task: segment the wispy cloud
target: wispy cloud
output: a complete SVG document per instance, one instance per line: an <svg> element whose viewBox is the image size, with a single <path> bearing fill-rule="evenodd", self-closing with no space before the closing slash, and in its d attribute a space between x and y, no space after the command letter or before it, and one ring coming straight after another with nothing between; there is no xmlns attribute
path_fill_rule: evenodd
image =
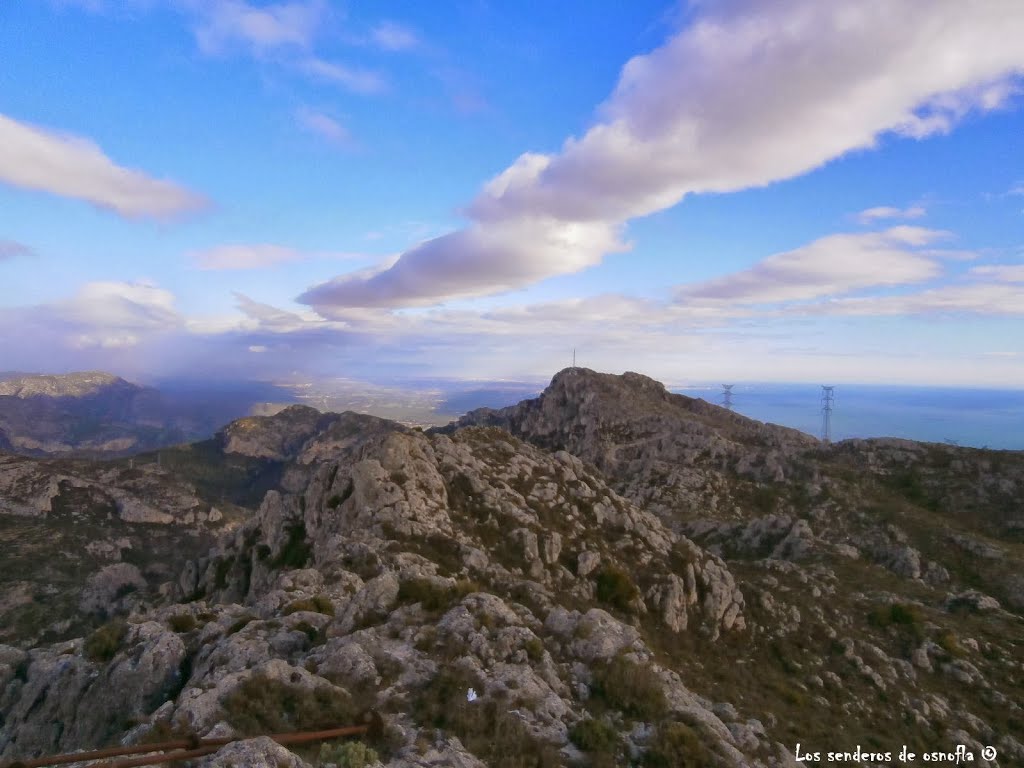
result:
<svg viewBox="0 0 1024 768"><path fill-rule="evenodd" d="M971 275L990 279L998 282L1011 283L1024 283L1024 264L1018 264L1014 265L980 265L969 270Z"/></svg>
<svg viewBox="0 0 1024 768"><path fill-rule="evenodd" d="M299 125L306 131L319 137L336 146L348 148L353 148L355 143L348 129L337 120L323 112L305 107L296 110L296 119Z"/></svg>
<svg viewBox="0 0 1024 768"><path fill-rule="evenodd" d="M305 255L293 248L270 244L228 244L190 253L190 257L198 269L211 271L220 270L245 270L266 268L304 259Z"/></svg>
<svg viewBox="0 0 1024 768"><path fill-rule="evenodd" d="M919 283L939 275L942 269L934 259L918 254L914 249L948 236L945 232L901 225L882 232L829 235L797 249L768 257L747 270L680 289L677 295L678 301L724 301L756 304L801 301L851 293L868 288Z"/></svg>
<svg viewBox="0 0 1024 768"><path fill-rule="evenodd" d="M849 297L815 304L790 308L789 312L811 314L877 316L925 316L934 314L1024 316L1024 285L1015 284L978 282L971 284L954 284L908 294L884 296Z"/></svg>
<svg viewBox="0 0 1024 768"><path fill-rule="evenodd" d="M152 178L142 172L117 165L93 142L84 138L29 125L0 114L0 181L20 188L39 191L82 200L127 217L166 217L203 208L208 204L203 197L173 182Z"/></svg>
<svg viewBox="0 0 1024 768"><path fill-rule="evenodd" d="M859 212L856 216L857 220L863 224L872 224L884 219L917 219L926 215L926 208L916 205L905 208L882 206L870 208Z"/></svg>
<svg viewBox="0 0 1024 768"><path fill-rule="evenodd" d="M220 54L240 47L250 53L258 56L283 48L309 48L328 7L324 0L311 0L256 6L240 0L191 0L185 4L195 12L196 21L194 31L197 44L202 52L213 55Z"/></svg>
<svg viewBox="0 0 1024 768"><path fill-rule="evenodd" d="M12 240L8 240L0 239L0 261L21 256L28 256L34 254L34 250L28 246Z"/></svg>
<svg viewBox="0 0 1024 768"><path fill-rule="evenodd" d="M339 85L350 91L366 94L380 93L388 89L387 82L383 76L377 72L367 69L350 67L342 64L315 57L310 57L300 62L298 66L306 74L321 80Z"/></svg>
<svg viewBox="0 0 1024 768"><path fill-rule="evenodd" d="M272 268L280 265L313 259L363 261L374 258L365 253L332 251L304 251L291 247L272 244L236 244L220 245L190 252L188 256L197 269L208 271L229 271L263 269Z"/></svg>
<svg viewBox="0 0 1024 768"><path fill-rule="evenodd" d="M420 45L420 40L417 34L410 27L391 21L383 21L375 26L371 32L371 40L379 49L396 52L414 49Z"/></svg>
<svg viewBox="0 0 1024 768"><path fill-rule="evenodd" d="M968 112L995 109L1007 100L1024 65L1024 5L991 2L966 4L958 0L937 0L924 6L912 0L876 1L867 12L861 0L783 0L771 3L739 0L722 4L699 4L701 14L657 50L628 62L599 122L581 137L568 139L557 155L527 153L487 185L467 210L470 226L407 251L396 263L367 277L342 276L299 297L314 306L408 306L503 291L595 265L608 253L624 248L619 234L626 221L673 206L689 193L734 191L759 186L805 173L852 150L872 148L885 133L918 138L948 131Z"/></svg>

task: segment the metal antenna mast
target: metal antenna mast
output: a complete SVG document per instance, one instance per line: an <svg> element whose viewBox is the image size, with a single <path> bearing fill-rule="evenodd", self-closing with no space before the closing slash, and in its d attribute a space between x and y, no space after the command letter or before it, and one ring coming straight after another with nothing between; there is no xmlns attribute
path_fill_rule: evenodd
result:
<svg viewBox="0 0 1024 768"><path fill-rule="evenodd" d="M822 440L826 443L831 442L831 416L833 408L834 398L834 386L823 386L821 395L822 413Z"/></svg>
<svg viewBox="0 0 1024 768"><path fill-rule="evenodd" d="M574 347L573 352L573 368L577 367L576 366L576 351Z"/></svg>
<svg viewBox="0 0 1024 768"><path fill-rule="evenodd" d="M722 404L727 410L732 410L733 406L732 395L732 390L735 385L733 384L722 384L723 396Z"/></svg>

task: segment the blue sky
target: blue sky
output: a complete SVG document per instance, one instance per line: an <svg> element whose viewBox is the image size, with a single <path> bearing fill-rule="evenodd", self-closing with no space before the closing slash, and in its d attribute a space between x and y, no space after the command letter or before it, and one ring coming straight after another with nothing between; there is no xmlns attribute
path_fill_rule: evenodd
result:
<svg viewBox="0 0 1024 768"><path fill-rule="evenodd" d="M1019 387L1024 380L1024 47L1024 6L1015 0L835 0L517 3L188 0L33 0L0 5L0 370L107 369L130 377L336 375L355 377L438 376L487 379L545 377L572 361L605 371L639 370L677 385L695 381L818 381Z"/></svg>

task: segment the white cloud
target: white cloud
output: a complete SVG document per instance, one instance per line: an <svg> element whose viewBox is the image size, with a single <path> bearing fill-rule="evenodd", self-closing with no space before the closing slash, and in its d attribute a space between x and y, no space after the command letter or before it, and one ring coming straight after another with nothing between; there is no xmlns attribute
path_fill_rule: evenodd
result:
<svg viewBox="0 0 1024 768"><path fill-rule="evenodd" d="M389 21L384 21L377 25L371 32L371 39L376 46L387 51L402 51L414 49L420 44L419 38L413 30L403 25Z"/></svg>
<svg viewBox="0 0 1024 768"><path fill-rule="evenodd" d="M102 282L85 283L71 299L49 306L55 318L70 326L90 329L84 336L99 339L118 339L137 338L140 333L163 331L178 327L182 319L174 308L174 296L169 291L148 283Z"/></svg>
<svg viewBox="0 0 1024 768"><path fill-rule="evenodd" d="M300 126L308 132L318 136L332 144L343 147L350 147L354 144L352 136L346 127L330 116L322 112L304 107L296 111L296 118Z"/></svg>
<svg viewBox="0 0 1024 768"><path fill-rule="evenodd" d="M567 223L539 217L471 227L426 242L404 253L397 262L387 263L377 270L346 275L315 287L303 294L298 300L326 312L331 305L343 306L386 307L399 303L407 306L436 304L439 298L450 299L478 295L484 285L487 292L510 290L538 281L554 274L573 272L598 263L602 254L627 249L619 240L617 228L598 222Z"/></svg>
<svg viewBox="0 0 1024 768"><path fill-rule="evenodd" d="M315 57L310 57L299 63L299 68L307 74L318 79L340 85L348 90L358 93L369 94L378 93L387 90L387 83L380 74L370 70L350 67L335 62L331 62Z"/></svg>
<svg viewBox="0 0 1024 768"><path fill-rule="evenodd" d="M170 181L154 179L141 172L116 165L94 142L73 135L55 132L16 121L0 114L0 181L18 187L79 199L128 217L152 216L165 217L202 208L207 204L202 197Z"/></svg>
<svg viewBox="0 0 1024 768"><path fill-rule="evenodd" d="M924 4L911 0L781 0L769 3L735 0L723 4L699 4L700 15L657 50L628 61L600 122L579 138L569 138L557 155L526 153L487 186L467 210L473 221L468 228L411 249L389 269L367 278L343 277L307 292L302 300L318 305L406 306L507 290L597 264L607 252L621 248L616 233L626 221L676 205L686 194L731 191L760 186L808 172L852 150L871 148L887 133L920 138L948 130L969 111L996 109L1008 100L1024 67L1024 5L1010 0L937 0ZM545 244L581 231L592 233L576 248L549 249ZM538 247L548 254L543 268L534 260Z"/></svg>
<svg viewBox="0 0 1024 768"><path fill-rule="evenodd" d="M196 13L195 37L200 50L208 54L218 54L239 46L256 55L262 55L281 48L309 48L320 23L328 8L323 0L308 0L304 2L288 2L259 6L252 5L242 0L193 0L187 3Z"/></svg>
<svg viewBox="0 0 1024 768"><path fill-rule="evenodd" d="M883 206L870 208L859 212L856 216L857 220L863 224L872 224L880 220L889 219L915 219L920 218L926 215L926 211L924 207L917 205L901 209L894 207Z"/></svg>
<svg viewBox="0 0 1024 768"><path fill-rule="evenodd" d="M205 250L193 252L189 255L200 270L242 270L266 268L285 263L301 260L306 257L296 249L270 244L231 244L213 247Z"/></svg>
<svg viewBox="0 0 1024 768"><path fill-rule="evenodd" d="M972 268L969 272L971 275L989 278L998 282L1020 283L1024 283L1024 264L1019 264L1015 265L983 265Z"/></svg>
<svg viewBox="0 0 1024 768"><path fill-rule="evenodd" d="M770 256L747 270L679 289L678 301L721 301L747 303L769 303L810 300L827 296L846 294L867 288L918 283L938 276L942 270L935 261L911 250L949 236L945 232L901 225L882 232L830 235L791 251Z"/></svg>
<svg viewBox="0 0 1024 768"><path fill-rule="evenodd" d="M925 315L943 313L1010 316L1024 316L1024 285L1009 284L976 283L965 285L948 285L912 294L901 295L845 298L797 308L792 311L816 314L875 316L900 315Z"/></svg>

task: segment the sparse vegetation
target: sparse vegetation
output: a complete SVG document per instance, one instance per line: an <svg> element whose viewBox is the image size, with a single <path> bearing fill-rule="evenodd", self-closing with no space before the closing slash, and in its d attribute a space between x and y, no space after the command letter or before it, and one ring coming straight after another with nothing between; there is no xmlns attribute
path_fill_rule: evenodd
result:
<svg viewBox="0 0 1024 768"><path fill-rule="evenodd" d="M681 766L712 766L712 754L693 728L681 722L662 722L657 727L654 736L643 757L643 765L647 768L677 768Z"/></svg>
<svg viewBox="0 0 1024 768"><path fill-rule="evenodd" d="M511 712L507 702L499 702L489 698L480 698L475 701L467 701L466 692L470 687L482 693L485 687L482 679L463 668L453 666L442 669L421 691L414 708L414 718L423 725L449 730L459 737L467 748L491 768L554 768L563 764L555 745L541 741L532 735L522 719Z"/></svg>
<svg viewBox="0 0 1024 768"><path fill-rule="evenodd" d="M874 608L869 615L869 622L876 627L884 628L892 625L907 626L913 626L920 625L923 619L919 608L915 605L900 603L894 603Z"/></svg>
<svg viewBox="0 0 1024 768"><path fill-rule="evenodd" d="M312 553L311 548L307 539L307 533L304 521L297 521L287 526L287 533L288 537L280 552L273 562L274 568L290 568L297 569L307 567Z"/></svg>
<svg viewBox="0 0 1024 768"><path fill-rule="evenodd" d="M171 616L168 620L168 625L175 633L186 633L194 630L197 626L197 619L191 614L176 614Z"/></svg>
<svg viewBox="0 0 1024 768"><path fill-rule="evenodd" d="M332 764L342 768L364 768L379 761L379 756L374 749L359 741L348 741L346 742L325 743L321 745L319 753L319 760L321 764Z"/></svg>
<svg viewBox="0 0 1024 768"><path fill-rule="evenodd" d="M290 685L262 674L253 674L221 701L227 721L243 735L258 735L298 730L315 730L336 727L354 722L358 710L348 693L341 689L325 684L310 689L298 684Z"/></svg>
<svg viewBox="0 0 1024 768"><path fill-rule="evenodd" d="M330 598L322 594L318 594L310 598L305 598L293 601L286 606L283 611L283 615L289 615L296 612L305 611L320 613L329 616L335 616L335 608L333 603Z"/></svg>
<svg viewBox="0 0 1024 768"><path fill-rule="evenodd" d="M453 587L429 578L415 578L401 581L398 597L399 602L405 604L419 603L425 610L433 612L445 610L453 604L467 595L480 590L480 584L469 580L458 580Z"/></svg>
<svg viewBox="0 0 1024 768"><path fill-rule="evenodd" d="M229 627L226 633L226 637L238 633L256 619L254 616L246 614L234 621Z"/></svg>
<svg viewBox="0 0 1024 768"><path fill-rule="evenodd" d="M662 719L667 713L667 702L662 681L650 666L634 662L622 657L618 657L610 663L595 669L591 692L593 696L612 708L620 711L627 716L653 722Z"/></svg>
<svg viewBox="0 0 1024 768"><path fill-rule="evenodd" d="M116 619L100 627L87 637L84 643L83 650L87 659L96 662L110 662L121 648L128 633L128 625L123 619Z"/></svg>
<svg viewBox="0 0 1024 768"><path fill-rule="evenodd" d="M630 575L623 569L617 565L607 564L598 571L596 577L596 595L599 601L605 603L622 612L628 612L632 607L633 601L639 596L639 592Z"/></svg>
<svg viewBox="0 0 1024 768"><path fill-rule="evenodd" d="M598 762L607 761L609 765L618 756L622 746L622 740L617 730L603 720L587 717L579 721L569 729L569 737L571 742L585 752L591 753L591 762Z"/></svg>

